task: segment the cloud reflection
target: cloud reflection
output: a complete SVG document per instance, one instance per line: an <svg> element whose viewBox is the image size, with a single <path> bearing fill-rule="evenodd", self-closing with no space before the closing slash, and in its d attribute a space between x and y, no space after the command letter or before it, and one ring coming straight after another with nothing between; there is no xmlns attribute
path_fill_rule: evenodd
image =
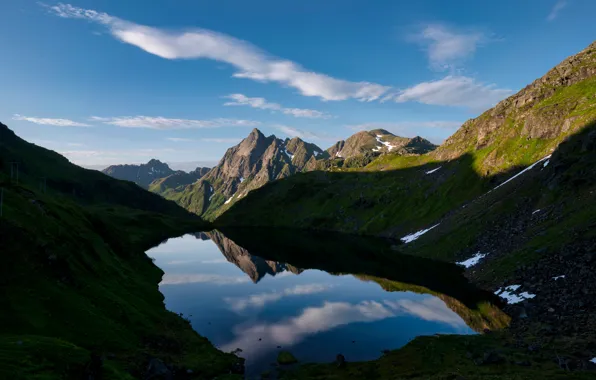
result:
<svg viewBox="0 0 596 380"><path fill-rule="evenodd" d="M251 348L242 355L248 359L254 359L271 350L275 349L279 345L286 347L298 344L310 335L330 330L339 326L355 323L362 323L373 322L401 315L414 316L429 321L444 323L462 328L466 326L464 321L446 306L440 299L433 297L418 301L406 299L394 301L365 301L355 304L344 302L325 302L319 307L311 307L304 309L300 315L282 320L276 323L259 323L248 325L239 325L234 328L236 339L220 347L224 351L228 352L238 348Z"/></svg>
<svg viewBox="0 0 596 380"><path fill-rule="evenodd" d="M166 273L163 277L160 285L187 284L190 283L209 283L217 285L225 285L246 283L250 281L250 279L244 276L226 276L214 274L170 274Z"/></svg>
<svg viewBox="0 0 596 380"><path fill-rule="evenodd" d="M273 292L254 294L247 297L227 297L223 299L229 304L231 309L237 312L240 312L249 308L262 308L268 303L275 302L286 296L290 296L305 295L323 292L331 287L331 285L317 284L308 284L306 285L298 285L292 288L287 288L280 292Z"/></svg>

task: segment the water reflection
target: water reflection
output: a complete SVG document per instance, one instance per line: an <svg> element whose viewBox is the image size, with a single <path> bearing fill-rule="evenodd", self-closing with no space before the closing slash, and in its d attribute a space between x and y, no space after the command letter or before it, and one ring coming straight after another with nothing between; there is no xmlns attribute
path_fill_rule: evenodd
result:
<svg viewBox="0 0 596 380"><path fill-rule="evenodd" d="M221 349L229 352L240 348L246 361L249 377L267 369L281 347L289 350L302 361L332 361L339 352L351 360L370 360L378 357L382 350L400 347L416 336L443 333L469 334L488 328L500 328L508 323L507 317L495 307L493 295L473 289L463 277L460 269L452 265L417 258L400 256L391 251L385 241L324 234L304 234L291 231L228 230L194 234L170 240L147 252L166 273L160 287L170 310L189 316L194 328Z"/></svg>

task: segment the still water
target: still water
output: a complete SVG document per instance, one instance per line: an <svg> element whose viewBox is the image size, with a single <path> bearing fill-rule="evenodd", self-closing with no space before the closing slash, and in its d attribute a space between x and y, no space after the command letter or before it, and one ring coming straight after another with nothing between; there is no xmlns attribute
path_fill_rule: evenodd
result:
<svg viewBox="0 0 596 380"><path fill-rule="evenodd" d="M318 238L298 237L291 234L273 241L271 232L261 234L253 231L238 235L235 241L216 231L173 238L146 252L165 273L160 286L168 309L189 318L195 330L225 352L238 351L238 355L245 358L247 375L257 374L270 368L280 350L288 350L301 362L332 362L340 352L349 361L371 360L381 356L383 350L399 348L417 336L437 334L471 334L475 332L455 310L462 311L452 305L462 305L455 298L428 289L441 287L431 269L429 278L412 285L412 268L421 266L419 262L382 262L384 256L378 257L355 244L326 237L323 243ZM398 278L401 271L410 283L403 283L374 276L391 274L392 265ZM256 253L262 253L269 258L260 257ZM256 252L246 250L250 245ZM285 260L272 260L272 256ZM361 246L370 247L365 241Z"/></svg>

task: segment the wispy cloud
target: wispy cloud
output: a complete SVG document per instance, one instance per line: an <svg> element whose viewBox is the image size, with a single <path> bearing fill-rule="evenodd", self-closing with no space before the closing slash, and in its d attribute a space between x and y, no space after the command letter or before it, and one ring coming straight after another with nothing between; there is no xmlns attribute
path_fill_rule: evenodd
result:
<svg viewBox="0 0 596 380"><path fill-rule="evenodd" d="M167 137L166 140L174 142L192 142L197 141L192 139L186 138L169 137Z"/></svg>
<svg viewBox="0 0 596 380"><path fill-rule="evenodd" d="M170 137L165 139L174 142L197 142L201 141L205 142L226 143L236 143L240 142L243 138L205 138L195 139L185 138Z"/></svg>
<svg viewBox="0 0 596 380"><path fill-rule="evenodd" d="M431 24L425 26L417 33L411 36L411 39L424 47L427 52L430 64L433 69L442 70L453 68L475 54L477 47L489 41L489 39L484 32L472 30L462 31L440 24Z"/></svg>
<svg viewBox="0 0 596 380"><path fill-rule="evenodd" d="M375 122L352 125L347 125L346 128L356 131L360 131L378 129L385 129L391 131L402 131L415 130L418 128L433 128L453 130L461 126L462 123L457 121L405 121L401 122Z"/></svg>
<svg viewBox="0 0 596 380"><path fill-rule="evenodd" d="M30 117L24 116L17 114L13 115L13 120L26 121L42 125L47 125L63 127L90 127L91 125L71 120L67 119L53 118L46 118Z"/></svg>
<svg viewBox="0 0 596 380"><path fill-rule="evenodd" d="M551 10L547 17L547 21L554 21L558 16L561 11L568 5L568 1L566 0L557 0L557 1Z"/></svg>
<svg viewBox="0 0 596 380"><path fill-rule="evenodd" d="M231 119L221 118L208 120L181 119L160 117L140 116L108 117L100 117L94 116L90 119L94 121L126 128L145 128L162 130L183 129L218 128L228 126L246 126L250 127L260 125L260 122L248 120Z"/></svg>
<svg viewBox="0 0 596 380"><path fill-rule="evenodd" d="M292 296L296 296L313 294L323 292L330 288L332 285L316 284L308 284L304 285L297 285L291 288L287 288L282 291L278 292L277 291L265 293L254 294L247 297L228 297L224 299L229 305L231 309L237 312L241 312L249 308L263 308L268 303L275 302L285 297Z"/></svg>
<svg viewBox="0 0 596 380"><path fill-rule="evenodd" d="M225 143L237 143L241 141L243 139L241 138L203 138L200 140L206 142Z"/></svg>
<svg viewBox="0 0 596 380"><path fill-rule="evenodd" d="M166 273L163 277L160 285L170 285L194 283L209 283L217 285L230 285L246 283L251 280L245 276L229 276L214 274L170 274Z"/></svg>
<svg viewBox="0 0 596 380"><path fill-rule="evenodd" d="M167 59L209 59L230 64L238 70L233 77L251 79L264 82L276 82L297 89L302 95L318 97L325 100L343 100L352 98L364 101L369 101L377 99L388 91L389 87L369 82L353 82L335 78L308 70L294 62L274 57L247 42L214 31L203 29L196 29L181 31L170 31L137 24L103 13L62 3L47 8L53 13L62 18L84 19L105 26L113 37L121 41L138 47L149 53Z"/></svg>
<svg viewBox="0 0 596 380"><path fill-rule="evenodd" d="M499 89L494 85L479 83L472 78L461 76L448 76L442 79L434 81L420 83L412 87L408 88L392 97L398 103L410 101L415 101L420 103L432 105L455 106L461 106L477 110L481 110L493 106L499 101L513 93L508 89ZM392 99L390 96L384 100Z"/></svg>
<svg viewBox="0 0 596 380"><path fill-rule="evenodd" d="M422 83L403 91L384 85L364 81L356 82L339 79L323 74L311 71L294 62L275 57L247 42L221 33L204 29L195 29L179 31L172 31L138 24L103 13L60 3L49 7L50 12L62 18L83 19L104 26L115 39L137 47L151 54L167 59L208 59L229 64L237 70L233 76L263 82L273 82L289 87L297 89L301 95L316 97L326 101L335 101L351 99L366 101L397 98L401 101L420 101L430 104L467 107L471 104L487 108L509 91L477 83L473 79L465 77L447 77L439 81ZM450 60L470 53L478 42L478 38L466 39L455 39L453 50L459 54L449 53L447 38L440 38L431 30L428 35L432 45L433 56L438 60ZM454 96L450 96L451 100L438 95L421 97L412 96L412 89L418 90L422 87L428 87L429 83L442 85L442 95L454 90ZM468 86L463 92L462 84ZM299 111L288 111L299 115Z"/></svg>
<svg viewBox="0 0 596 380"><path fill-rule="evenodd" d="M248 106L259 109L275 111L279 111L285 114L301 118L320 118L327 119L332 117L330 115L320 111L310 109L290 108L284 107L276 103L268 102L265 98L257 97L248 97L242 94L233 94L223 97L232 101L224 103L225 106Z"/></svg>
<svg viewBox="0 0 596 380"><path fill-rule="evenodd" d="M275 125L274 127L290 137L297 137L309 139L322 139L321 135L308 131L285 125Z"/></svg>

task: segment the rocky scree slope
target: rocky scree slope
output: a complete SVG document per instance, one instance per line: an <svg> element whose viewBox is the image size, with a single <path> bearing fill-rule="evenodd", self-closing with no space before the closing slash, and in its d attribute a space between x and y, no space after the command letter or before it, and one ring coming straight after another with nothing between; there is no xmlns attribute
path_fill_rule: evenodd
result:
<svg viewBox="0 0 596 380"><path fill-rule="evenodd" d="M169 176L175 173L167 164L155 159L152 159L145 164L135 165L112 165L103 170L101 172L114 178L133 182L142 187L147 189L152 182L157 179Z"/></svg>
<svg viewBox="0 0 596 380"><path fill-rule="evenodd" d="M270 184L252 193L220 217L217 222L223 225L280 226L335 230L359 233L392 236L398 238L433 225L443 217L479 196L549 154L566 138L582 130L596 119L596 43L579 53L567 59L522 91L501 102L494 108L467 122L437 150L421 156L404 156L384 155L375 159L363 169L334 172L314 172L298 175Z"/></svg>
<svg viewBox="0 0 596 380"><path fill-rule="evenodd" d="M236 146L229 148L220 162L199 181L190 185L177 189L166 196L191 212L209 218L214 218L238 200L244 197L251 191L269 182L290 176L303 171L315 161L327 157L326 153L315 145L305 142L299 138L281 140L273 135L268 137L264 136L256 127L251 133Z"/></svg>

